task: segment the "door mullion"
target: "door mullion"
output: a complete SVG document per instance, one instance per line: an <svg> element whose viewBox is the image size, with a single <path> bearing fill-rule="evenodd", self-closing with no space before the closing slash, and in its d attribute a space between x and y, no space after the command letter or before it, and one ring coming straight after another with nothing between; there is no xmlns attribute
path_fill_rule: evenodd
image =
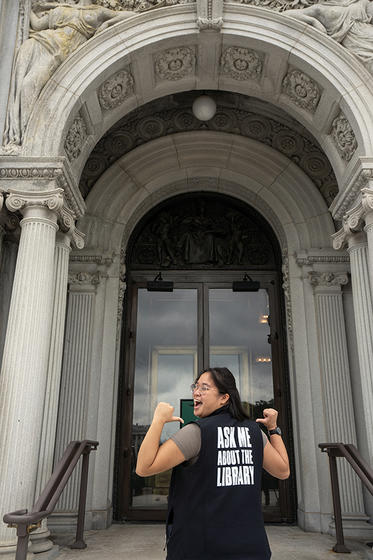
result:
<svg viewBox="0 0 373 560"><path fill-rule="evenodd" d="M210 367L209 350L210 352L209 335L209 288L208 284L204 283L203 286L203 305L202 303L203 316L203 369Z"/></svg>

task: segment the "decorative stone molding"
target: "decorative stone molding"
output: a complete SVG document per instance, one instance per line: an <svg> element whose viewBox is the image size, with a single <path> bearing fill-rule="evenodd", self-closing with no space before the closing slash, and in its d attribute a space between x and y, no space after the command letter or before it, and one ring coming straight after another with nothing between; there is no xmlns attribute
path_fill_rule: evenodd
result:
<svg viewBox="0 0 373 560"><path fill-rule="evenodd" d="M331 132L331 136L336 147L342 159L346 161L350 161L357 148L357 141L355 135L351 126L345 115L341 111L340 114L333 120Z"/></svg>
<svg viewBox="0 0 373 560"><path fill-rule="evenodd" d="M90 285L97 286L100 282L103 275L98 271L93 273L89 272L69 273L68 278L68 282L69 284L82 286L86 285Z"/></svg>
<svg viewBox="0 0 373 560"><path fill-rule="evenodd" d="M74 262L87 263L93 263L98 265L102 265L107 267L111 265L114 261L114 255L110 257L105 257L101 255L82 255L78 254L80 255L73 255L70 257L70 261Z"/></svg>
<svg viewBox="0 0 373 560"><path fill-rule="evenodd" d="M361 200L356 206L347 212L343 218L343 227L332 236L333 242L333 247L336 249L340 249L346 246L350 235L360 231L363 229L366 218L369 214L372 215L373 211L373 189L369 188L363 188L361 191Z"/></svg>
<svg viewBox="0 0 373 560"><path fill-rule="evenodd" d="M74 121L71 126L67 134L64 145L65 151L69 160L72 161L78 158L81 152L88 135L86 123L80 114Z"/></svg>
<svg viewBox="0 0 373 560"><path fill-rule="evenodd" d="M222 27L223 23L223 0L197 0L197 25L201 31L220 31Z"/></svg>
<svg viewBox="0 0 373 560"><path fill-rule="evenodd" d="M358 173L353 182L352 186L349 190L348 194L344 196L342 201L335 208L333 212L333 218L336 220L341 220L345 214L347 209L350 207L357 198L360 192L363 188L367 187L369 183L373 178L373 169L363 169Z"/></svg>
<svg viewBox="0 0 373 560"><path fill-rule="evenodd" d="M98 92L98 96L101 107L105 110L111 110L122 104L134 91L134 79L130 71L129 66L127 68L116 73L103 83Z"/></svg>
<svg viewBox="0 0 373 560"><path fill-rule="evenodd" d="M2 209L4 202L4 195L2 191L0 191L0 210Z"/></svg>
<svg viewBox="0 0 373 560"><path fill-rule="evenodd" d="M251 80L257 80L261 77L263 62L263 56L251 49L237 46L232 46L225 49L221 58L221 64L222 72L236 80L242 81Z"/></svg>
<svg viewBox="0 0 373 560"><path fill-rule="evenodd" d="M328 256L318 256L296 257L296 263L300 266L311 266L316 263L328 263L333 264L348 263L349 259L348 255L340 255L332 256L326 255Z"/></svg>
<svg viewBox="0 0 373 560"><path fill-rule="evenodd" d="M193 74L195 70L196 60L196 51L195 47L181 47L179 48L170 49L161 53L156 56L154 65L156 77L160 80L167 80L174 81L179 80Z"/></svg>
<svg viewBox="0 0 373 560"><path fill-rule="evenodd" d="M60 228L64 233L68 233L71 239L73 246L78 249L83 249L84 243L85 234L81 232L76 228L75 223L75 218L73 212L66 207L62 207L60 212L58 221Z"/></svg>
<svg viewBox="0 0 373 560"><path fill-rule="evenodd" d="M50 190L51 186L54 185L63 190L66 203L77 219L85 213L85 204L79 192L74 184L74 180L61 161L61 165L54 165L48 166L42 162L36 162L32 165L25 163L23 158L18 162L12 159L11 166L4 158L3 166L0 170L0 178L7 186L11 188L15 181L18 187L19 181L28 182L37 180L46 190Z"/></svg>
<svg viewBox="0 0 373 560"><path fill-rule="evenodd" d="M308 276L310 283L313 287L335 287L344 285L348 284L349 280L348 274L346 273L319 272L311 271Z"/></svg>
<svg viewBox="0 0 373 560"><path fill-rule="evenodd" d="M294 352L294 337L293 324L292 309L290 291L289 265L288 252L286 248L282 253L282 271L283 281L282 288L284 292L285 300L285 304L287 325L287 329L289 340L289 345L291 352Z"/></svg>
<svg viewBox="0 0 373 560"><path fill-rule="evenodd" d="M45 207L58 214L63 205L63 193L62 189L55 189L46 193L35 191L30 191L10 190L6 199L6 206L10 212L22 211L26 208L31 207Z"/></svg>
<svg viewBox="0 0 373 560"><path fill-rule="evenodd" d="M219 103L220 96L216 93L217 113L209 122L203 123L194 117L191 108L193 98L182 106L170 109L170 104L168 96L156 106L158 110L143 110L134 112L132 116L123 118L97 143L90 156L82 173L80 187L83 197L87 196L91 188L108 167L134 148L142 145L148 141L168 134L196 130L210 130L236 134L261 142L284 154L304 171L320 191L329 206L338 192L337 182L330 164L320 147L298 128L293 129L287 126L285 119L270 118L267 114L260 114L256 107L252 112Z"/></svg>
<svg viewBox="0 0 373 560"><path fill-rule="evenodd" d="M285 76L282 83L282 90L296 105L313 113L315 112L320 99L321 93L318 84L300 70L292 69Z"/></svg>

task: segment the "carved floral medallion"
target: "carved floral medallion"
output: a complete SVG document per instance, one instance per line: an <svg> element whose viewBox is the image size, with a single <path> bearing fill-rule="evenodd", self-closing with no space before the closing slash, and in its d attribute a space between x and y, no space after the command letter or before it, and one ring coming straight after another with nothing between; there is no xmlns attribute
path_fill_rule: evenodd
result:
<svg viewBox="0 0 373 560"><path fill-rule="evenodd" d="M316 109L320 99L321 93L318 84L312 80L309 76L299 70L293 69L287 73L283 80L282 87L283 91L296 105L313 113Z"/></svg>
<svg viewBox="0 0 373 560"><path fill-rule="evenodd" d="M79 115L74 121L71 126L67 134L66 139L64 145L65 151L70 161L74 160L78 158L80 154L86 139L88 135L86 125L83 117Z"/></svg>
<svg viewBox="0 0 373 560"><path fill-rule="evenodd" d="M110 110L115 108L122 104L133 92L134 88L134 80L132 75L128 69L117 72L106 81L105 81L99 89L98 96L101 107L106 110Z"/></svg>
<svg viewBox="0 0 373 560"><path fill-rule="evenodd" d="M255 79L255 80L259 79L262 71L262 58L256 51L242 47L232 46L225 49L221 58L221 65L223 73L228 75L234 79L242 81L246 80Z"/></svg>
<svg viewBox="0 0 373 560"><path fill-rule="evenodd" d="M332 126L331 135L335 145L340 155L343 160L350 161L357 148L357 141L355 135L351 126L345 115L341 112L333 121Z"/></svg>
<svg viewBox="0 0 373 560"><path fill-rule="evenodd" d="M196 61L195 48L191 47L183 47L166 50L155 57L155 73L158 79L165 80L170 80L172 81L181 79L194 73Z"/></svg>

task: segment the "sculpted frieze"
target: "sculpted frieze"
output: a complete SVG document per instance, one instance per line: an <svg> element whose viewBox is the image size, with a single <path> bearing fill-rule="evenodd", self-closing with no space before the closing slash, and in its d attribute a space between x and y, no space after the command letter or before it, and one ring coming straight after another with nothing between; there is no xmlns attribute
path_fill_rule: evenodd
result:
<svg viewBox="0 0 373 560"><path fill-rule="evenodd" d="M17 154L22 143L31 112L45 85L60 65L77 49L96 34L110 26L134 16L138 12L154 7L155 2L142 1L125 3L109 0L105 1L99 0L95 5L93 0L79 0L74 3L38 1L33 2L29 20L31 33L29 38L20 44L15 60L15 64L10 89L9 100L3 139L6 153Z"/></svg>
<svg viewBox="0 0 373 560"><path fill-rule="evenodd" d="M351 126L345 115L341 111L340 114L333 120L331 132L331 136L336 147L342 159L346 161L350 161L357 148L357 141L355 135Z"/></svg>
<svg viewBox="0 0 373 560"><path fill-rule="evenodd" d="M294 69L288 71L282 82L282 90L296 105L313 113L315 112L320 99L321 93L318 84L300 70Z"/></svg>
<svg viewBox="0 0 373 560"><path fill-rule="evenodd" d="M70 161L72 161L78 158L81 152L86 139L88 135L86 125L83 118L80 114L73 122L67 134L64 145L65 151Z"/></svg>
<svg viewBox="0 0 373 560"><path fill-rule="evenodd" d="M134 91L134 79L129 68L116 73L103 83L98 92L98 96L101 107L105 110L110 110L115 108L122 104Z"/></svg>
<svg viewBox="0 0 373 560"><path fill-rule="evenodd" d="M156 54L154 65L155 73L158 80L167 80L176 81L194 73L196 61L196 53L194 47L182 47L180 48L169 49L157 55Z"/></svg>
<svg viewBox="0 0 373 560"><path fill-rule="evenodd" d="M261 114L218 104L217 112L214 118L206 123L197 120L192 113L191 102L188 106L172 109L164 109L144 114L140 111L135 111L131 118L126 117L101 138L92 152L83 171L80 183L80 188L84 197L88 194L91 187L107 168L125 154L135 147L139 146L150 140L173 133L197 130L211 130L239 134L245 137L254 139L268 145L281 152L299 166L311 179L321 191L329 206L338 191L336 180L329 162L321 148L307 137L282 123ZM171 106L166 101L165 106Z"/></svg>
<svg viewBox="0 0 373 560"><path fill-rule="evenodd" d="M228 75L234 79L242 81L253 79L259 79L262 71L262 55L251 49L236 46L232 46L225 49L221 58L221 66L223 73Z"/></svg>
<svg viewBox="0 0 373 560"><path fill-rule="evenodd" d="M318 2L314 3L307 0L308 6L300 9L293 9L284 11L285 15L297 19L314 27L332 38L348 50L365 65L369 72L373 73L373 27L371 23L371 19L373 15L373 8L369 0L344 1L342 0L328 0L324 2ZM303 4L303 0L297 3L298 8Z"/></svg>

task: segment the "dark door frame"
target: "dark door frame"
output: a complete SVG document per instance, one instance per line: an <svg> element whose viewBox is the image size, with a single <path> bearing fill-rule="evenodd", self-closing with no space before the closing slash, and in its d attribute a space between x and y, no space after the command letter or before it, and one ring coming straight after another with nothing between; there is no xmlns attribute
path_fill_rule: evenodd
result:
<svg viewBox="0 0 373 560"><path fill-rule="evenodd" d="M146 282L153 279L159 270L130 271L127 280L127 287L124 303L124 326L122 330L118 411L115 478L114 485L114 517L118 520L165 520L166 511L133 509L129 508L130 498L130 480L132 453L131 445L134 389L134 368L136 341L137 289L146 286ZM272 355L275 408L279 411L286 446L289 452L292 473L295 473L290 398L290 392L287 357L284 298L281 286L283 276L277 271L250 271L250 276L255 280L259 280L262 287L268 290L271 316L270 329ZM195 287L199 284L209 287L223 288L229 287L232 281L242 279L242 271L224 270L195 270L185 271L169 270L164 272L163 277L175 282L175 287ZM294 523L296 519L296 490L294 475L284 481L280 481L280 502L281 518L271 518L265 514L265 522L277 522ZM206 322L203 317L209 311L199 304L198 309L199 335L202 331L202 327ZM204 333L205 347L202 355L207 355L208 336ZM198 365L202 368L209 366L206 362ZM198 344L203 344L199 339Z"/></svg>

